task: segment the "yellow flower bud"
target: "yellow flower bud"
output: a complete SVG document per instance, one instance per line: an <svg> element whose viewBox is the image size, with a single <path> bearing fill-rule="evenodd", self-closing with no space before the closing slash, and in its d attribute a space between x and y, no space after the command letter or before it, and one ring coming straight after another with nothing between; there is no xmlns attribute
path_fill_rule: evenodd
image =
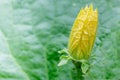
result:
<svg viewBox="0 0 120 80"><path fill-rule="evenodd" d="M93 7L91 3L90 7L87 6L83 9L81 9L73 25L70 35L68 46L68 52L69 52L71 57L77 60L86 59L88 59L90 55L92 48L93 47L96 35L98 22L98 13L97 9L95 10L93 10Z"/></svg>

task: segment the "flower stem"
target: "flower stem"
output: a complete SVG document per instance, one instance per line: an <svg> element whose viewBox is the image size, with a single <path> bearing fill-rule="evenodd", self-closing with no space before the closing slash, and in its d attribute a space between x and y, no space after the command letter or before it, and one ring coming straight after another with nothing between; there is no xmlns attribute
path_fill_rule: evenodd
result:
<svg viewBox="0 0 120 80"><path fill-rule="evenodd" d="M81 64L83 63L79 62L73 60L73 64L75 65L75 73L77 73L72 75L76 75L74 77L75 80L84 80L83 74L81 66L83 65Z"/></svg>

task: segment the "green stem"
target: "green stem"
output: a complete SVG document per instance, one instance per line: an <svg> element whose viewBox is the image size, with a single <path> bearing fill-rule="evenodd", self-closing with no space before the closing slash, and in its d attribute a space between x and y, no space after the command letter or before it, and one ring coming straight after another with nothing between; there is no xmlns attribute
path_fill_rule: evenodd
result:
<svg viewBox="0 0 120 80"><path fill-rule="evenodd" d="M74 61L73 62L74 66L75 64L75 72L73 73L76 73L72 75L76 75L74 77L75 80L84 80L82 69L81 67L82 63Z"/></svg>

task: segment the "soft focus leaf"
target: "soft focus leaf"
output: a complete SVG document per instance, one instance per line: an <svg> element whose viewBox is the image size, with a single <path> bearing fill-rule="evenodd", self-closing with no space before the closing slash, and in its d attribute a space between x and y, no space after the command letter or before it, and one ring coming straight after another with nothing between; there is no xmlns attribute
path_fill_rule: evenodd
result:
<svg viewBox="0 0 120 80"><path fill-rule="evenodd" d="M90 71L85 77L86 80L119 80L120 78L119 76L120 72L120 65L119 61L120 61L119 55L120 49L119 44L120 46L120 32L119 34L120 26L120 4L119 6L120 0L0 0L0 11L1 9L0 16L0 80L75 80L73 76L75 74L71 71L73 71L74 67L71 62L61 67L56 66L59 62L60 53L58 55L58 51L62 49L67 47L68 39L71 27L80 9L86 5L91 3L96 7L98 8L99 14L99 23L97 36L96 43L94 46L94 49L92 53L96 55L96 60L95 60L91 63L94 64L90 69Z"/></svg>

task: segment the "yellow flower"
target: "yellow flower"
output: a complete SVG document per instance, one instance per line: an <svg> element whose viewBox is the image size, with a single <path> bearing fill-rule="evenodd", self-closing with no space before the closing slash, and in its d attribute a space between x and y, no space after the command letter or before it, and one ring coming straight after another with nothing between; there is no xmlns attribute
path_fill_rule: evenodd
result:
<svg viewBox="0 0 120 80"><path fill-rule="evenodd" d="M77 60L86 59L88 59L90 55L92 48L93 47L96 35L98 22L98 13L97 9L95 10L93 10L93 7L91 3L90 7L87 6L83 9L81 9L73 25L70 35L68 46L68 50L70 54L71 57Z"/></svg>

